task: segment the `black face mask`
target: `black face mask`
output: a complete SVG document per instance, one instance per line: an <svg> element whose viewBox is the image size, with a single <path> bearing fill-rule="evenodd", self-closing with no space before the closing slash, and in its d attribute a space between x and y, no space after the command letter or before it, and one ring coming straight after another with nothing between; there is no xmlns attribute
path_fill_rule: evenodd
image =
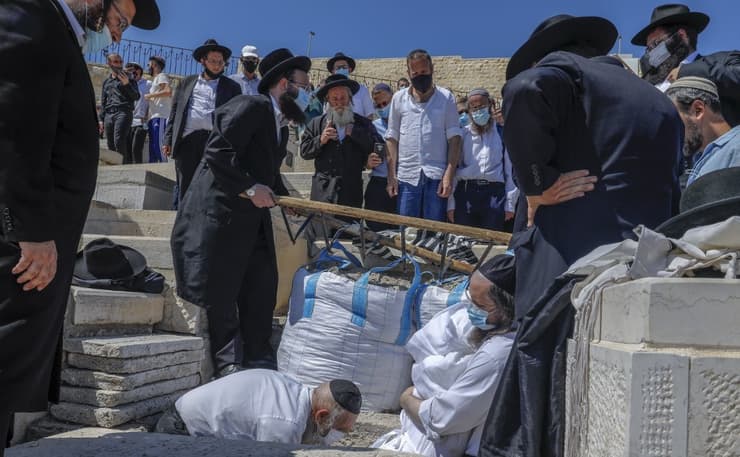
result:
<svg viewBox="0 0 740 457"><path fill-rule="evenodd" d="M218 73L211 72L205 65L204 67L204 73L212 80L218 79L220 77L224 74L224 70Z"/></svg>
<svg viewBox="0 0 740 457"><path fill-rule="evenodd" d="M678 33L675 33L668 38L653 49L645 53L640 59L639 63L643 78L654 85L662 83L667 78L669 73L675 68L689 55L690 51L688 44L686 44Z"/></svg>
<svg viewBox="0 0 740 457"><path fill-rule="evenodd" d="M432 80L432 75L426 74L418 75L412 78L411 79L411 83L414 89L420 93L425 93L431 88L433 79Z"/></svg>
<svg viewBox="0 0 740 457"><path fill-rule="evenodd" d="M245 70L249 73L254 73L257 68L258 64L257 62L253 61L242 61L243 66Z"/></svg>

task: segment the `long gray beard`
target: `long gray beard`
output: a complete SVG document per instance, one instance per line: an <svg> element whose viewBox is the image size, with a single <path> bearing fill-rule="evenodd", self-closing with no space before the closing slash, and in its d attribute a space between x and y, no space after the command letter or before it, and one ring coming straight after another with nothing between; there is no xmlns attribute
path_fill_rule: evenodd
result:
<svg viewBox="0 0 740 457"><path fill-rule="evenodd" d="M354 115L351 104L340 111L333 108L329 106L327 109L327 117L334 125L339 127L343 127L354 122Z"/></svg>

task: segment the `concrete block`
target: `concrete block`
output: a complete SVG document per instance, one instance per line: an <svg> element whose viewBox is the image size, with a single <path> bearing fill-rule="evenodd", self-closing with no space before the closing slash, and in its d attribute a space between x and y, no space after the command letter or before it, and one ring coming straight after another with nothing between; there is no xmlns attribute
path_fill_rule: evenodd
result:
<svg viewBox="0 0 740 457"><path fill-rule="evenodd" d="M88 214L83 233L125 236L170 237L175 218L177 212L169 210L137 210L108 208L92 206Z"/></svg>
<svg viewBox="0 0 740 457"><path fill-rule="evenodd" d="M145 256L149 267L164 274L163 270L173 270L173 265L169 237L120 236L109 236L102 234L83 234L81 242L80 249L92 240L103 237L109 238L115 243L128 246L137 250Z"/></svg>
<svg viewBox="0 0 740 457"><path fill-rule="evenodd" d="M185 377L199 373L202 364L196 362L164 367L138 373L121 375L85 370L77 369L69 367L62 370L61 377L62 381L67 384L72 386L93 388L110 391L129 391L145 385L157 382Z"/></svg>
<svg viewBox="0 0 740 457"><path fill-rule="evenodd" d="M120 359L135 358L186 351L194 351L203 349L203 339L199 337L164 334L123 337L93 338L69 338L64 341L64 350L72 353L85 355Z"/></svg>
<svg viewBox="0 0 740 457"><path fill-rule="evenodd" d="M92 356L74 353L67 353L67 362L70 366L80 368L117 374L136 373L152 370L166 366L177 365L195 362L199 362L203 359L204 355L202 350L185 351L155 355L156 356L122 359Z"/></svg>
<svg viewBox="0 0 740 457"><path fill-rule="evenodd" d="M51 436L75 431L87 427L83 424L78 424L69 422L61 421L46 413L46 416L34 422L29 427L24 442L39 440ZM146 432L152 429L146 422L148 418L142 418L120 425L109 431L116 432Z"/></svg>
<svg viewBox="0 0 740 457"><path fill-rule="evenodd" d="M56 418L64 421L88 425L110 428L163 411L172 405L183 394L188 390L183 390L174 393L146 400L139 402L111 408L106 407L100 408L88 405L75 404L64 402L50 406L50 413ZM59 455L66 455L61 453Z"/></svg>
<svg viewBox="0 0 740 457"><path fill-rule="evenodd" d="M207 334L208 330L207 317L205 309L195 305L177 296L173 287L165 291L164 309L163 309L163 320L157 325L157 329L162 331L180 333L202 336Z"/></svg>
<svg viewBox="0 0 740 457"><path fill-rule="evenodd" d="M28 431L32 424L43 418L48 416L48 411L43 411L41 412L20 412L14 414L13 435L10 445L12 446L26 441L26 438Z"/></svg>
<svg viewBox="0 0 740 457"><path fill-rule="evenodd" d="M159 294L149 294L138 292L129 292L73 287L71 291L73 311L72 324L78 325L152 325L162 320L164 304L164 297Z"/></svg>
<svg viewBox="0 0 740 457"><path fill-rule="evenodd" d="M115 407L139 402L158 397L182 390L190 389L198 385L201 377L197 374L188 376L149 384L130 390L123 391L119 390L101 390L89 388L62 386L60 390L60 400L63 402L90 405L98 407Z"/></svg>
<svg viewBox="0 0 740 457"><path fill-rule="evenodd" d="M604 290L601 324L601 336L603 340L621 343L646 343L663 345L740 348L740 280L732 280L701 278L647 278L609 287Z"/></svg>
<svg viewBox="0 0 740 457"><path fill-rule="evenodd" d="M99 169L98 178L93 200L109 204L116 208L159 210L167 210L172 209L172 201L174 181L146 170L121 170L116 167L103 167Z"/></svg>
<svg viewBox="0 0 740 457"><path fill-rule="evenodd" d="M740 351L726 351L711 353L696 354L691 358L689 420L688 428L689 432L688 455L693 456L740 456Z"/></svg>

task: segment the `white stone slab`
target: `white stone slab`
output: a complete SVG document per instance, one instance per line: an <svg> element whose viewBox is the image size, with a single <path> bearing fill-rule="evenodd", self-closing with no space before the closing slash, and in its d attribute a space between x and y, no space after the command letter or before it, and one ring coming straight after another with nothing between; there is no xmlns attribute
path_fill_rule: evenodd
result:
<svg viewBox="0 0 740 457"><path fill-rule="evenodd" d="M205 309L195 305L179 297L175 293L174 288L169 288L165 293L165 298L163 310L163 319L157 326L157 330L202 336L207 334L208 330L207 317Z"/></svg>
<svg viewBox="0 0 740 457"><path fill-rule="evenodd" d="M50 413L56 418L64 421L88 425L110 428L163 411L173 404L175 400L187 391L183 390L175 393L139 402L112 408L100 408L88 405L73 404L64 402L50 406Z"/></svg>
<svg viewBox="0 0 740 457"><path fill-rule="evenodd" d="M162 320L164 304L164 297L160 294L148 294L140 292L131 292L73 287L71 291L73 311L72 324L78 325L152 325Z"/></svg>
<svg viewBox="0 0 740 457"><path fill-rule="evenodd" d="M697 278L647 278L609 287L604 290L601 323L601 336L603 340L621 343L646 343L666 345L740 348L740 280L732 280Z"/></svg>
<svg viewBox="0 0 740 457"><path fill-rule="evenodd" d="M146 170L120 170L115 167L104 167L99 169L97 184L93 197L95 201L106 203L116 208L163 210L172 209L172 201L174 181Z"/></svg>
<svg viewBox="0 0 740 457"><path fill-rule="evenodd" d="M94 388L104 390L126 391L135 389L141 386L156 382L185 377L195 374L198 374L201 368L201 364L197 362L164 367L138 373L121 375L78 369L69 367L62 370L61 377L63 382L72 386Z"/></svg>
<svg viewBox="0 0 740 457"><path fill-rule="evenodd" d="M163 367L201 361L204 356L203 350L195 351L184 351L173 353L160 354L155 356L123 359L124 358L115 358L101 357L72 353L67 353L67 362L70 366L80 368L117 374L136 373L152 370Z"/></svg>
<svg viewBox="0 0 740 457"><path fill-rule="evenodd" d="M100 407L115 407L143 401L187 389L191 389L199 384L201 377L197 374L188 376L149 384L125 391L117 390L103 390L88 388L62 386L60 390L60 401L65 402L89 405Z"/></svg>
<svg viewBox="0 0 740 457"><path fill-rule="evenodd" d="M89 211L83 233L98 234L102 233L110 235L126 236L170 237L175 218L177 212L169 210L139 210L106 208L93 206Z"/></svg>
<svg viewBox="0 0 740 457"><path fill-rule="evenodd" d="M69 338L64 341L64 350L74 353L109 358L135 358L175 352L199 350L203 348L203 339L199 337L167 334L155 334L151 335L120 337L88 338Z"/></svg>

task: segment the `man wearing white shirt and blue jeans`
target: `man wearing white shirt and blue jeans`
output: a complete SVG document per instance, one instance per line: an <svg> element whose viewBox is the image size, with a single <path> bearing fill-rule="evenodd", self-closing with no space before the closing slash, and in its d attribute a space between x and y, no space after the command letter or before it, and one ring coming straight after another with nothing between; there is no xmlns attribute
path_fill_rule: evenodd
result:
<svg viewBox="0 0 740 457"><path fill-rule="evenodd" d="M388 192L391 197L398 195L399 215L421 217L432 220L444 221L446 216L447 199L452 192L454 177L461 151L461 131L454 97L449 90L433 85L433 66L431 57L425 50L417 49L408 54L407 67L412 86L394 93L391 105L386 136L388 155Z"/></svg>

